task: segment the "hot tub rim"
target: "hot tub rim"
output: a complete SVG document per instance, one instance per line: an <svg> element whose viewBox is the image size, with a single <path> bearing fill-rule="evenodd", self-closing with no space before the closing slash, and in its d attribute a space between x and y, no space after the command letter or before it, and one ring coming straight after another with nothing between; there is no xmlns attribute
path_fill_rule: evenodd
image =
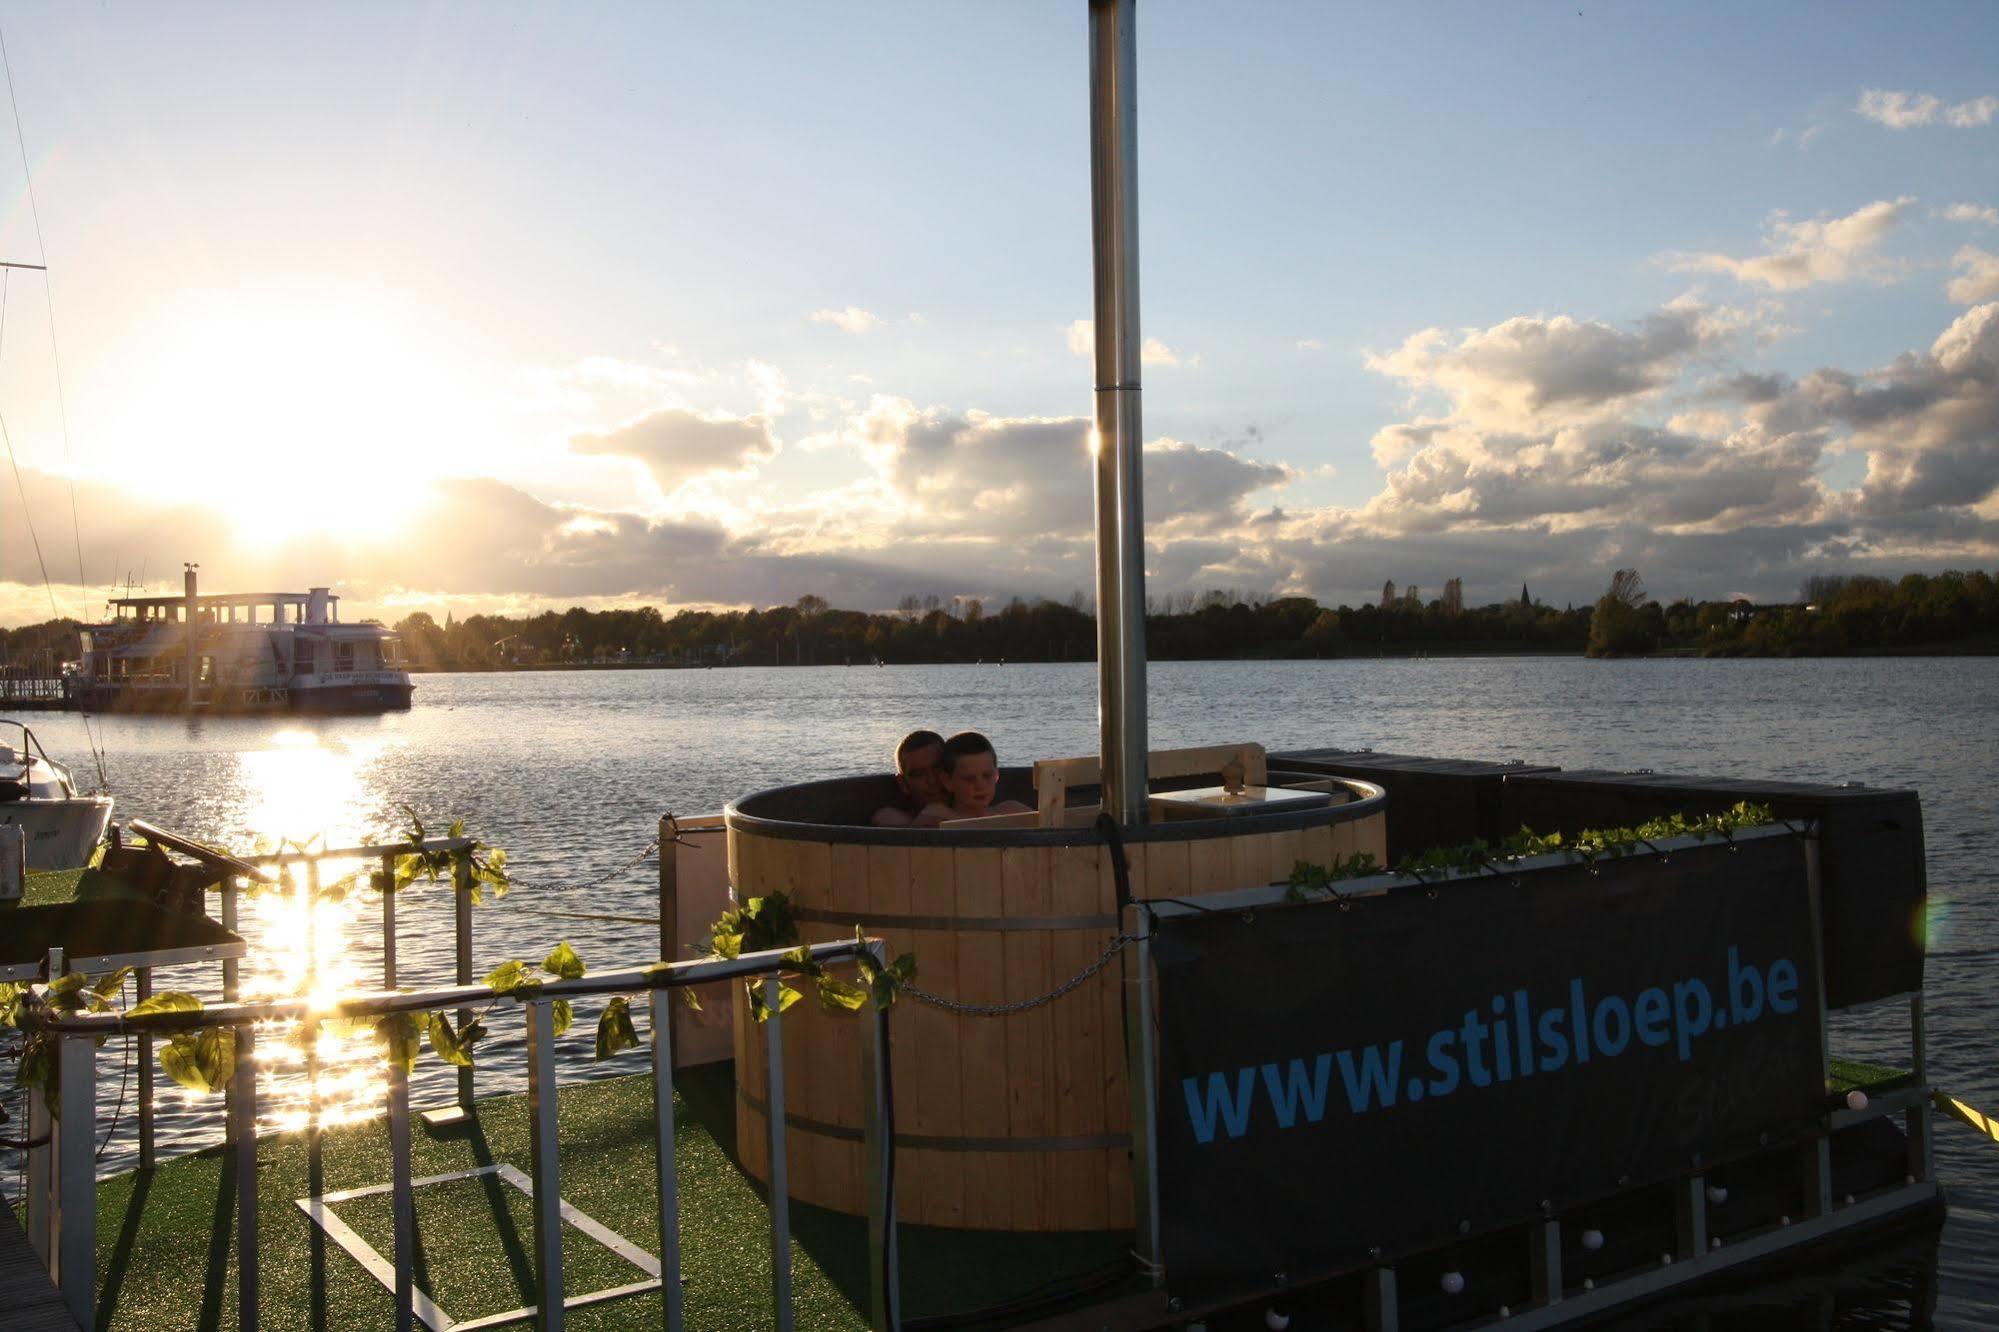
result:
<svg viewBox="0 0 1999 1332"><path fill-rule="evenodd" d="M850 845L885 845L903 847L994 848L998 849L1090 845L1103 841L1094 825L1059 828L962 829L876 827L871 825L810 823L779 819L747 811L743 806L802 789L858 779L876 780L880 774L868 773L768 788L731 801L723 809L727 829L768 838ZM1347 803L1283 812L1155 822L1121 829L1125 841L1133 843L1196 841L1289 831L1363 819L1385 810L1388 795L1380 785L1357 778L1332 776L1358 798Z"/></svg>

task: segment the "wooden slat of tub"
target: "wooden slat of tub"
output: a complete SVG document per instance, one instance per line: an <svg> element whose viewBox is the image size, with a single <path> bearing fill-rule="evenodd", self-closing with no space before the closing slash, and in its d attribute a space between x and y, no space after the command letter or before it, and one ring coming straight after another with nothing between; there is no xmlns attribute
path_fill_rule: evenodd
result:
<svg viewBox="0 0 1999 1332"><path fill-rule="evenodd" d="M1045 1006L1002 1020L1007 1055L1000 1092L1005 1096L1008 1130L1014 1137L1038 1137L1052 1135L1054 1119L1049 1102L1056 1081L1053 1065L1053 1011ZM1011 848L1000 851L1002 906L1007 916L1031 916L1052 914L1049 848ZM1052 934L1046 931L1011 931L1003 937L1005 997L1013 1001L1045 993L1052 987ZM1012 1165L1009 1195L1012 1229L1040 1231L1053 1228L1048 1201L1049 1177L1038 1158L1024 1154Z"/></svg>
<svg viewBox="0 0 1999 1332"><path fill-rule="evenodd" d="M1301 858L1305 842L1303 830L1294 829L1272 834L1270 838L1270 860L1273 882L1288 881L1294 865Z"/></svg>
<svg viewBox="0 0 1999 1332"><path fill-rule="evenodd" d="M1385 813L1376 813L1355 823L1356 840L1358 849L1373 854L1378 862L1385 864L1387 856L1386 845L1387 822Z"/></svg>
<svg viewBox="0 0 1999 1332"><path fill-rule="evenodd" d="M1100 996L1094 987L1104 982L1100 976L1053 1004L1057 1044L1056 1133L1065 1136L1095 1135L1105 1131L1101 1081L1108 1054L1103 1043ZM1108 1195L1099 1152L1065 1151L1050 1153L1050 1198L1058 1229L1103 1229L1107 1223ZM1101 891L1099 847L1059 847L1052 852L1052 910L1061 916L1109 912L1113 905ZM1107 941L1111 931L1059 931L1053 945L1054 982L1059 985L1089 966Z"/></svg>
<svg viewBox="0 0 1999 1332"><path fill-rule="evenodd" d="M1302 830L1299 858L1315 866L1329 867L1333 851L1334 838L1331 825L1319 825Z"/></svg>
<svg viewBox="0 0 1999 1332"><path fill-rule="evenodd" d="M871 1011L866 1009L853 1017L828 1021L834 1054L826 1071L837 1122L858 1127L865 1125L864 1086L861 1059L861 1023L873 1020ZM869 906L867 847L837 843L830 848L828 908L841 914L865 915ZM863 1147L853 1143L829 1142L834 1167L826 1176L834 1199L829 1205L854 1213L865 1208ZM828 926L828 938L851 937L851 925Z"/></svg>
<svg viewBox="0 0 1999 1332"><path fill-rule="evenodd" d="M1232 857L1227 839L1223 838L1194 839L1189 842L1189 893L1197 895L1227 890L1239 886L1231 881L1233 877Z"/></svg>
<svg viewBox="0 0 1999 1332"><path fill-rule="evenodd" d="M911 1071L919 1082L913 1133L954 1138L962 1135L960 1098L963 1064L960 1046L962 1018L929 1005L915 1004L908 1015L921 1032L922 1062ZM956 850L947 846L912 849L912 912L922 915L948 915L955 909ZM956 933L951 931L914 931L920 987L945 997L958 998L962 987L958 972ZM932 1161L923 1169L920 1216L925 1224L962 1226L966 1186L960 1166Z"/></svg>
<svg viewBox="0 0 1999 1332"><path fill-rule="evenodd" d="M918 1005L909 1000L890 1023L894 1122L898 1132L913 1132L922 1049L920 1028L913 1016ZM911 914L911 847L879 844L868 847L868 910L875 914ZM918 1153L905 1150L897 1152L897 1219L911 1222L918 1218L922 1193ZM882 933L893 953L910 951L914 936L905 931ZM921 971L922 960L919 954L919 983L926 983Z"/></svg>
<svg viewBox="0 0 1999 1332"><path fill-rule="evenodd" d="M959 1051L963 1074L959 1089L961 1130L970 1137L1001 1138L1008 1136L1006 1065L1008 1017L968 1017L959 1020ZM1004 938L1000 932L965 932L957 938L958 998L968 1002L993 1004L1008 999L1005 972ZM1010 1180L1004 1153L971 1153L966 1160L963 1223L972 1228L1004 1228L1011 1217ZM970 917L998 917L1005 911L1000 849L967 849L956 851L955 913Z"/></svg>
<svg viewBox="0 0 1999 1332"><path fill-rule="evenodd" d="M836 1023L818 1005L815 985L807 978L792 983L802 996L789 1012L786 1047L787 1095L792 1113L821 1122L844 1122L831 1081L832 1070L838 1056ZM830 845L816 841L791 841L783 858L783 889L794 904L823 907L831 870ZM824 1205L829 1201L830 1181L829 1139L816 1135L792 1133L789 1146L798 1167L793 1195ZM824 936L828 926L801 927L801 937L808 942Z"/></svg>
<svg viewBox="0 0 1999 1332"><path fill-rule="evenodd" d="M1145 845L1146 854L1142 893L1146 898L1158 899L1184 897L1190 890L1190 849L1193 843L1182 841L1164 841Z"/></svg>

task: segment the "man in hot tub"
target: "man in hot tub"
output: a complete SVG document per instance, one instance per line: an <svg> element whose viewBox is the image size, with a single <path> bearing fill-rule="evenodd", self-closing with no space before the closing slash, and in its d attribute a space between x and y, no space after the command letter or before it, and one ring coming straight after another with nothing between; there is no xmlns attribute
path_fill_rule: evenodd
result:
<svg viewBox="0 0 1999 1332"><path fill-rule="evenodd" d="M918 729L911 732L898 743L894 755L897 785L902 794L902 800L881 807L872 814L870 822L877 827L911 827L927 807L948 798L943 786L941 770L945 741L936 731Z"/></svg>

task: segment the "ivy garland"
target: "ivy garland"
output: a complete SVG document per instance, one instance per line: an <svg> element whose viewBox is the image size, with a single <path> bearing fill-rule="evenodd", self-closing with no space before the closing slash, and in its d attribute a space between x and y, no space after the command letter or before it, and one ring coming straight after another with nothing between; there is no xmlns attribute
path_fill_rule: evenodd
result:
<svg viewBox="0 0 1999 1332"><path fill-rule="evenodd" d="M1602 858L1627 856L1671 837L1690 836L1703 841L1715 837L1726 839L1739 829L1764 825L1776 821L1770 806L1744 801L1720 813L1691 816L1678 812L1630 826L1583 830L1566 840L1561 833L1538 834L1525 827L1494 845L1479 838L1460 846L1435 848L1400 860L1391 873L1420 880L1427 875L1453 872L1468 873L1541 855L1565 853L1587 865ZM1340 896L1335 883L1391 872L1365 851L1345 860L1335 857L1327 867L1300 860L1295 863L1287 883L1287 899L1300 902Z"/></svg>
<svg viewBox="0 0 1999 1332"><path fill-rule="evenodd" d="M783 958L787 966L813 980L823 1010L836 1015L854 1014L871 1002L884 1011L894 1006L903 987L915 978L917 965L914 953L903 953L886 967L878 966L865 951L856 958L861 983L857 985L841 979L811 957L809 947L802 945L787 893L777 892L750 899L728 910L709 926L709 940L695 947L704 956L723 959L795 945ZM751 1015L757 1023L767 1022L771 1010L760 978L744 977L743 982ZM798 991L780 983L777 1012L783 1012L800 998ZM691 989L682 991L690 1005L699 1008L699 1000ZM854 939L859 943L865 936L857 926Z"/></svg>
<svg viewBox="0 0 1999 1332"><path fill-rule="evenodd" d="M456 1025L445 1011L394 1013L377 1017L318 1017L298 1024L286 1039L302 1043L316 1027L345 1035L370 1033L388 1063L411 1073L426 1041L440 1061L458 1067L475 1067L475 1048L488 1033L486 1019L500 999L533 1000L549 979L581 979L588 967L565 939L536 964L509 958L483 977L494 1001ZM161 991L126 1009L115 1004L132 967L97 977L67 972L48 984L0 983L0 1027L19 1028L23 1008L35 1001L64 1017L82 1013L113 1013L129 1018L158 1013L201 1013L206 1007L200 996L178 991ZM397 855L392 876L368 880L384 891L397 892L417 882L450 882L462 863L470 869L472 903L482 905L487 888L498 901L510 889L505 850L475 841L456 851L426 849L427 829L415 810L405 805L407 850ZM915 956L906 953L885 969L864 954L859 960L860 984L838 978L799 945L783 957L786 965L814 980L822 1006L832 1013L853 1013L871 1001L886 1010L915 974ZM202 1095L223 1091L236 1070L235 1032L218 1025L173 1034L160 1048L161 1068L179 1085ZM726 958L799 944L787 897L781 893L749 901L712 924L704 955ZM43 1092L52 1115L61 1107L55 1035L43 1026L30 1028L16 1070L16 1086ZM640 1045L627 995L609 997L596 1029L595 1057L599 1062ZM367 874L361 870L319 888L316 899L338 901ZM553 1035L565 1035L574 1021L570 1000L550 1000ZM752 1013L760 1023L769 1017L762 986L756 978L745 978ZM252 885L251 894L295 888L287 867L283 885ZM780 985L780 1011L798 999L797 990ZM461 818L452 822L447 836L463 840L466 826ZM315 839L281 844L306 855ZM689 1004L700 1007L691 989L681 990ZM646 972L654 975L667 965L660 962Z"/></svg>

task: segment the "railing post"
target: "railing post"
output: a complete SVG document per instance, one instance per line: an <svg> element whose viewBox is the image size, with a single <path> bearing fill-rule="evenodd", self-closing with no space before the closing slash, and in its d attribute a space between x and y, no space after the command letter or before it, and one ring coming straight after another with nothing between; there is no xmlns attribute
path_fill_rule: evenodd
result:
<svg viewBox="0 0 1999 1332"><path fill-rule="evenodd" d="M454 854L453 870L456 983L461 986L472 985L472 880L469 853L459 852ZM457 1072L457 1106L466 1114L471 1114L475 1096L474 1067L462 1065ZM456 1015L461 1030L474 1019L471 1008L460 1008Z"/></svg>
<svg viewBox="0 0 1999 1332"><path fill-rule="evenodd" d="M95 1162L95 1038L88 1036L58 1037L58 1073L61 1091L57 1160L58 1192L56 1208L58 1227L55 1276L67 1308L83 1332L93 1332L96 1291L95 1241L96 1231Z"/></svg>
<svg viewBox="0 0 1999 1332"><path fill-rule="evenodd" d="M672 841L673 815L669 813L659 819L657 828L658 870L659 960L676 961L678 954L677 923L677 865L676 848Z"/></svg>
<svg viewBox="0 0 1999 1332"><path fill-rule="evenodd" d="M230 875L224 879L221 888L221 924L225 930L235 933L239 932L238 925L239 898L236 876ZM240 969L238 959L232 956L223 959L223 1001L233 1003L239 1000Z"/></svg>
<svg viewBox="0 0 1999 1332"><path fill-rule="evenodd" d="M562 1267L559 1162L559 1146L552 1001L537 999L525 1003L526 1017L534 1260L537 1283L537 1326L544 1332L560 1332L565 1324L565 1297Z"/></svg>
<svg viewBox="0 0 1999 1332"><path fill-rule="evenodd" d="M898 1332L900 1327L899 1268L895 1191L892 1098L888 1010L869 1003L861 1028L864 1111L864 1148L868 1195L869 1279L869 1311L871 1332ZM867 945L878 967L887 967L886 946L878 939Z"/></svg>
<svg viewBox="0 0 1999 1332"><path fill-rule="evenodd" d="M235 1165L237 1200L238 1326L241 1332L255 1332L259 1322L258 1217L256 1128L257 1102L254 1031L248 1024L236 1027L236 1063L230 1082L229 1112Z"/></svg>
<svg viewBox="0 0 1999 1332"><path fill-rule="evenodd" d="M409 1074L399 1061L389 1060L388 1121L391 1150L392 1217L395 1278L396 1332L414 1332L414 1230L409 1085Z"/></svg>
<svg viewBox="0 0 1999 1332"><path fill-rule="evenodd" d="M1706 1185L1704 1173L1696 1172L1681 1179L1675 1188L1675 1228L1677 1257L1683 1260L1698 1258L1707 1251L1709 1241L1706 1208Z"/></svg>
<svg viewBox="0 0 1999 1332"><path fill-rule="evenodd" d="M793 1332L791 1245L788 1200L788 1169L781 1002L781 977L773 973L762 981L768 1016L766 1023L768 1095L770 1249L773 1323L778 1332Z"/></svg>
<svg viewBox="0 0 1999 1332"><path fill-rule="evenodd" d="M152 1035L145 1033L137 1036L138 1090L137 1121L138 1129L139 1169L148 1171L156 1165L155 1118L154 1045ZM142 966L135 970L135 989L136 1003L142 1003L152 996L152 967Z"/></svg>
<svg viewBox="0 0 1999 1332"><path fill-rule="evenodd" d="M1560 1303L1563 1290L1561 1222L1557 1219L1551 1218L1529 1229L1530 1257L1530 1286L1535 1303L1545 1306Z"/></svg>
<svg viewBox="0 0 1999 1332"><path fill-rule="evenodd" d="M45 1093L32 1089L29 1095L29 1141L43 1144L29 1148L27 1154L27 1228L31 1244L45 1268L53 1276L58 1269L58 1247L56 1233L58 1210L55 1204L58 1179L56 1158L55 1129ZM63 951L59 946L48 949L45 967L46 980L52 984L64 971Z"/></svg>
<svg viewBox="0 0 1999 1332"><path fill-rule="evenodd" d="M676 1139L673 1099L672 990L660 987L650 992L651 1049L655 1097L661 1285L666 1328L671 1332L682 1329L684 1317L677 1202ZM662 844L662 859L669 853Z"/></svg>
<svg viewBox="0 0 1999 1332"><path fill-rule="evenodd" d="M383 989L394 990L397 985L397 894L394 889L395 877L395 855L386 853L381 859L381 867L376 878L382 901L383 958Z"/></svg>

